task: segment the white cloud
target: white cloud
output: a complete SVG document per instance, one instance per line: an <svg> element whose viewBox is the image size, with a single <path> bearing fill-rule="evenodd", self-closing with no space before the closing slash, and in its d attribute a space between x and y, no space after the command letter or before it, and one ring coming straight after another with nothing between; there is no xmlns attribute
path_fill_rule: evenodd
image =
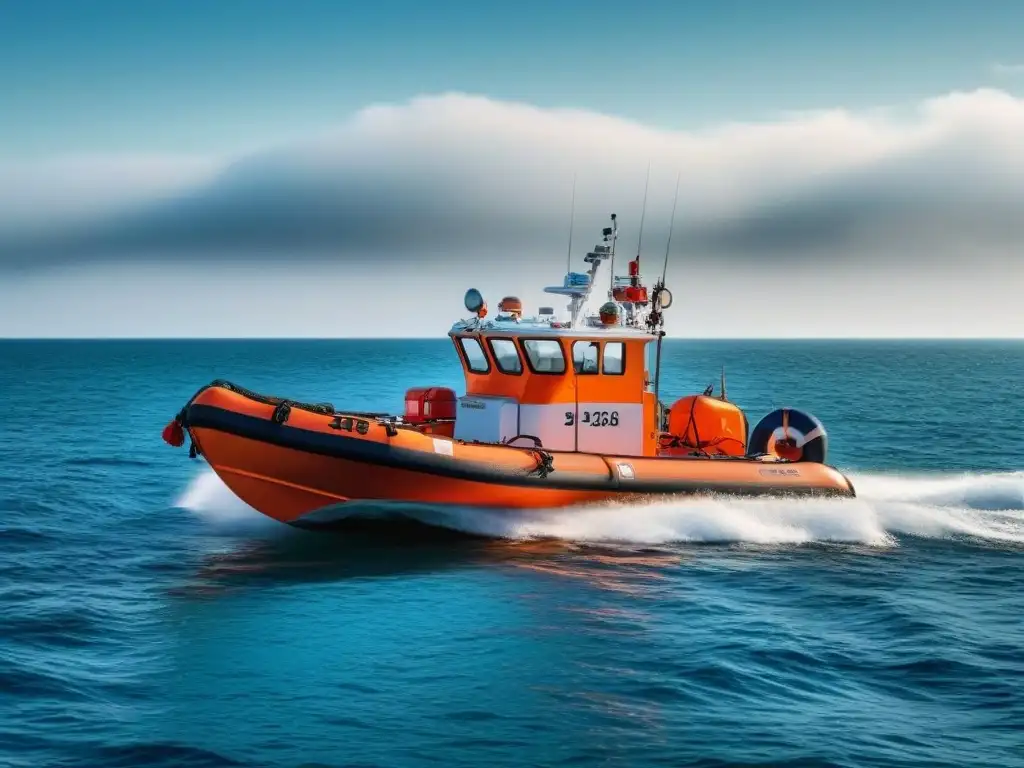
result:
<svg viewBox="0 0 1024 768"><path fill-rule="evenodd" d="M1019 249L1024 225L1024 101L999 90L983 89L928 98L911 109L856 112L839 109L791 116L772 123L728 124L693 132L663 130L614 117L575 110L553 110L459 94L417 98L405 104L370 106L333 130L299 143L234 158L94 158L19 165L15 175L0 172L0 264L26 269L117 260L171 264L181 261L327 261L364 256L396 290L418 274L406 265L430 261L438 274L454 262L479 264L515 260L534 276L514 290L527 293L537 281L556 280L564 259L571 178L577 173L576 259L612 211L619 213L625 249L634 248L646 167L653 163L645 242L646 263L661 263L676 173L683 172L672 269L677 280L699 279L708 304L699 317L705 335L734 334L744 327L777 335L873 326L920 335L978 333L1024 334L1024 313L1015 314L1014 283L1023 277ZM29 210L48 225L42 235L15 237L16 210ZM776 296L798 295L802 307L793 318L767 310ZM269 312L254 305L253 316Z"/></svg>
<svg viewBox="0 0 1024 768"><path fill-rule="evenodd" d="M0 184L0 251L26 254L40 243L23 240L12 248L9 230L30 211L64 237L57 242L62 253L135 254L157 250L314 248L411 246L427 237L440 247L472 249L515 234L541 249L563 237L572 174L577 173L580 220L593 228L611 209L619 212L627 229L638 218L645 168L654 163L648 220L654 239L666 230L674 176L681 170L680 246L696 243L713 250L770 246L775 238L786 248L838 244L860 230L919 236L921 229L959 216L971 237L985 238L993 215L1017 221L1024 173L1024 101L993 89L927 99L910 114L835 110L796 116L775 123L731 124L700 132L662 131L627 120L576 110L552 110L458 94L418 98L406 104L368 107L335 130L309 141L231 160L206 158L79 158L5 167ZM70 215L91 219L92 227L68 229ZM129 209L135 215L119 217L110 214Z"/></svg>
<svg viewBox="0 0 1024 768"><path fill-rule="evenodd" d="M0 233L27 230L48 230L55 222L64 223L92 221L130 209L136 205L155 202L162 196L177 194L210 182L224 163L223 158L138 154L112 155L76 154L34 160L0 159Z"/></svg>

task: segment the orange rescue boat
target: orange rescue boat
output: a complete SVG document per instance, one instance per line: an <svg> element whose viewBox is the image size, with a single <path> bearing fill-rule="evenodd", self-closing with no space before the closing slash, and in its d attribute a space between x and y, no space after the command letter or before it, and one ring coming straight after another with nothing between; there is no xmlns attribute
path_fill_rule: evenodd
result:
<svg viewBox="0 0 1024 768"><path fill-rule="evenodd" d="M848 478L827 463L827 435L820 421L801 411L783 408L766 415L750 432L744 412L726 398L724 375L720 392L682 397L666 408L658 398L664 311L672 302L662 277L649 296L639 272L639 257L629 262L629 276L614 276L617 225L614 213L600 243L586 257L588 272L566 274L562 285L544 289L569 298L568 319L558 320L551 308L542 308L536 317L525 319L519 298L505 297L491 320L480 292L470 289L464 302L471 318L456 322L449 333L465 374L466 394L439 387L409 389L403 416L335 410L330 404L312 404L261 395L220 380L202 388L164 429L164 440L178 447L191 438L190 456L203 456L227 486L248 505L281 522L302 525L315 521L321 512L355 501L504 508L552 508L617 499L678 494L801 495L856 495ZM606 300L595 313L587 309L600 263L610 259L612 275Z"/></svg>

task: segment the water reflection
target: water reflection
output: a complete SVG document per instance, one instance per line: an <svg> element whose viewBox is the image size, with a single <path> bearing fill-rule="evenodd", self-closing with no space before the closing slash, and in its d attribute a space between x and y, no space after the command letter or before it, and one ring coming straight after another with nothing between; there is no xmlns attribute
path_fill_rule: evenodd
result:
<svg viewBox="0 0 1024 768"><path fill-rule="evenodd" d="M664 581L669 578L670 571L679 565L680 554L667 552L655 554L638 555L627 551L593 547L572 547L556 556L542 557L538 556L530 557L528 552L511 562L519 568L562 578L582 580L592 587L639 597L648 593L652 583Z"/></svg>
<svg viewBox="0 0 1024 768"><path fill-rule="evenodd" d="M586 582L591 587L639 596L652 583L666 580L671 570L678 567L682 555L676 550L645 551L609 546L585 546L557 540L518 541L481 538L415 522L352 520L341 529L312 531L283 528L272 536L237 539L226 547L223 537L216 541L217 550L205 553L185 584L175 592L196 596L213 595L227 590L293 583L307 583L418 575L470 568L500 568Z"/></svg>
<svg viewBox="0 0 1024 768"><path fill-rule="evenodd" d="M204 555L184 591L200 593L236 588L269 586L277 584L327 582L358 578L384 578L458 568L482 561L486 556L487 545L478 541L462 540L420 540L384 538L377 534L362 532L335 533L288 530L278 537L242 540L227 549Z"/></svg>

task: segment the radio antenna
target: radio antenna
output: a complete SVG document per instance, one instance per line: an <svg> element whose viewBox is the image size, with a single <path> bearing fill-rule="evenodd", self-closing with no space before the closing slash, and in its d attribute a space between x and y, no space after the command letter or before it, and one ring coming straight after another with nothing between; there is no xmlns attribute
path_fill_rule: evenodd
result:
<svg viewBox="0 0 1024 768"><path fill-rule="evenodd" d="M649 160L647 171L640 224L637 251L637 263L639 264L644 226L646 207L648 196L649 183L651 166L651 162Z"/></svg>
<svg viewBox="0 0 1024 768"><path fill-rule="evenodd" d="M681 170L677 175L676 185L669 231L666 246L666 250L661 281L662 287L666 279L670 247L674 226L678 197L679 187L681 175Z"/></svg>
<svg viewBox="0 0 1024 768"><path fill-rule="evenodd" d="M652 329L657 335L654 380L655 414L655 430L660 432L667 428L664 419L664 412L659 398L660 394L660 383L662 348L664 335L662 312L663 295L666 291L665 284L670 247L673 231L678 199L679 186L681 175L681 170L677 175L677 179L663 268L661 279L655 286L653 298L653 309L649 320ZM669 293L669 301L671 304L671 293Z"/></svg>
<svg viewBox="0 0 1024 768"><path fill-rule="evenodd" d="M576 173L574 172L573 176L571 204L570 224L568 242L567 269L567 273L571 271L572 243L574 219L576 179Z"/></svg>

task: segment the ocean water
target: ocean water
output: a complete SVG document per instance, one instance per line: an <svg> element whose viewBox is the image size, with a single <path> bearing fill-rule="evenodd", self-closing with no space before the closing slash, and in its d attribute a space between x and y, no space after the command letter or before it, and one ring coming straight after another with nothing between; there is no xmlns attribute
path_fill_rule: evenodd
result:
<svg viewBox="0 0 1024 768"><path fill-rule="evenodd" d="M423 513L438 535L303 532L269 522L236 500L201 462L160 442L160 430L197 388L220 376L258 391L368 410L398 410L407 386L461 384L452 347L445 341L0 342L0 766L726 766L1023 766L1024 747L1024 342L671 342L666 349L667 397L701 390L727 369L730 396L755 420L777 405L813 411L829 429L832 462L851 474L860 498L828 501L693 499L515 515L468 511ZM485 534L477 540L441 535L445 530Z"/></svg>

